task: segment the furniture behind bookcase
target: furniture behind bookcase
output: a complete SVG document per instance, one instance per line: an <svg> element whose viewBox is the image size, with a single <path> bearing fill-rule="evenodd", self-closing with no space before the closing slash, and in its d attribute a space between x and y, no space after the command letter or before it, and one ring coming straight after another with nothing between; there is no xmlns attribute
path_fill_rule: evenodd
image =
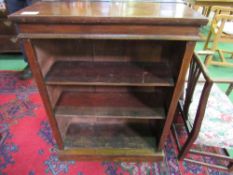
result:
<svg viewBox="0 0 233 175"><path fill-rule="evenodd" d="M0 9L0 45L1 45L0 49L0 53L11 53L20 52L16 35L15 27L13 23L9 20L7 18L7 10L5 9Z"/></svg>

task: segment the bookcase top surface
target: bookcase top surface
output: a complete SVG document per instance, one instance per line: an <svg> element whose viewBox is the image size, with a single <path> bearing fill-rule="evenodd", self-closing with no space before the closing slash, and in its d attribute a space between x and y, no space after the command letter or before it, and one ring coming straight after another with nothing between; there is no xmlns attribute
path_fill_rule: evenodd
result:
<svg viewBox="0 0 233 175"><path fill-rule="evenodd" d="M46 2L38 2L15 13L9 16L13 20L17 22L28 22L59 23L111 23L144 24L165 24L170 25L174 24L181 25L201 25L207 23L207 19L198 13L188 7L184 4L179 1L171 0L162 0L153 2L125 1L69 1L64 2L60 1Z"/></svg>

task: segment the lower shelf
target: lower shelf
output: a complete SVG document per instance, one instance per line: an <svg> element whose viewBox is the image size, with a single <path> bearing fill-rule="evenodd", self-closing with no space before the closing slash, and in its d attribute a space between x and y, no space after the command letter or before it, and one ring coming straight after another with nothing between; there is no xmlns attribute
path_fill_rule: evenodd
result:
<svg viewBox="0 0 233 175"><path fill-rule="evenodd" d="M89 88L80 88L64 87L61 91L60 97L57 102L54 109L55 116L58 123L59 129L63 139L64 149L59 151L59 155L60 159L92 160L131 161L159 161L163 159L163 152L157 148L160 136L165 120L165 109L164 104L165 98L161 88L112 88L108 87L103 89L95 87Z"/></svg>
<svg viewBox="0 0 233 175"><path fill-rule="evenodd" d="M91 121L87 123L85 122L70 123L70 124L63 139L64 139L65 150L58 152L61 159L93 160L103 160L136 161L158 161L163 159L163 152L157 150L155 132L154 130L155 128L149 121L145 122L131 122L123 120L122 122L116 121L106 121Z"/></svg>

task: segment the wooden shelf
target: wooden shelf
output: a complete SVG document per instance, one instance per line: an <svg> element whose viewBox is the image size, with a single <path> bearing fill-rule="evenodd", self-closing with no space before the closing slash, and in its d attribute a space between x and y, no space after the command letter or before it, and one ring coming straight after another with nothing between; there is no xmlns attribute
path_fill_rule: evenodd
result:
<svg viewBox="0 0 233 175"><path fill-rule="evenodd" d="M152 62L148 63L144 62L94 62L72 61L58 61L53 65L51 69L48 73L46 77L46 84L51 85L96 85L133 86L174 86L174 83L171 74L169 66L167 64L160 62L156 63Z"/></svg>
<svg viewBox="0 0 233 175"><path fill-rule="evenodd" d="M64 91L61 96L54 110L56 117L93 117L102 118L122 118L145 119L165 119L165 113L162 100L163 100L162 96L154 92L121 92L113 91L115 92L110 91L102 92Z"/></svg>
<svg viewBox="0 0 233 175"><path fill-rule="evenodd" d="M77 154L79 161L82 156L86 159L96 160L97 156L105 156L105 159L109 160L121 158L120 160L134 158L134 160L148 160L148 156L152 160L158 160L158 158L162 159L163 153L157 150L157 144L155 136L154 137L153 127L149 125L149 122L143 122L138 123L134 122L118 122L120 121L112 122L98 122L94 122L85 123L81 122L75 123L71 123L68 128L65 135L64 142L65 147L63 153L59 152L64 156L70 154L68 153Z"/></svg>

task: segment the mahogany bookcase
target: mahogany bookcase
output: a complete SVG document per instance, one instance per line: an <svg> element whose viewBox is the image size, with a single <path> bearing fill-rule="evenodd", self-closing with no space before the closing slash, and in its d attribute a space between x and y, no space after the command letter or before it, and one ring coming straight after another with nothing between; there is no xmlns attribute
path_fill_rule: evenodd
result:
<svg viewBox="0 0 233 175"><path fill-rule="evenodd" d="M96 2L80 1L78 2L39 2L9 16L19 27L19 37L23 42L30 65L46 110L51 127L58 146L58 154L61 159L95 160L134 161L158 161L163 159L163 147L170 130L176 108L183 86L187 69L191 60L196 41L199 39L198 32L199 26L207 24L207 19L181 3L122 2L118 1L108 2Z"/></svg>

